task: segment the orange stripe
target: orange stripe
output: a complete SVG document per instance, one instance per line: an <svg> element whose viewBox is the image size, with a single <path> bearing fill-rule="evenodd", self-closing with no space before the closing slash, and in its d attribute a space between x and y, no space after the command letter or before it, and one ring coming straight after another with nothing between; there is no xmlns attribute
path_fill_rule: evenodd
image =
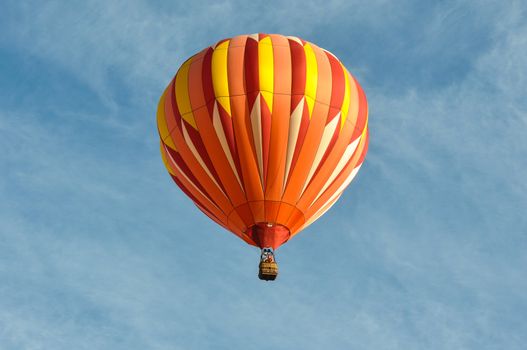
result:
<svg viewBox="0 0 527 350"><path fill-rule="evenodd" d="M178 127L178 125L181 121L181 117L177 108L175 101L175 77L170 83L167 89L167 93L165 94L164 105L164 113L169 135L166 137L171 137L170 134L174 128ZM171 138L172 143L175 144L174 140ZM166 108L168 104L171 108Z"/></svg>
<svg viewBox="0 0 527 350"><path fill-rule="evenodd" d="M210 159L216 171L216 173L224 187L227 195L230 199L233 205L236 206L247 200L236 178L219 141L217 134L212 123L212 119L209 113L209 108L204 106L194 111L195 120L200 131L201 138L208 154L211 155Z"/></svg>
<svg viewBox="0 0 527 350"><path fill-rule="evenodd" d="M209 198L205 196L201 193L197 189L183 174L177 167L175 164L171 164L171 169L173 169L174 175L182 184L186 190L192 194L204 207L222 222L227 222L225 213L220 210ZM173 160L165 154L170 164Z"/></svg>
<svg viewBox="0 0 527 350"><path fill-rule="evenodd" d="M244 60L245 44L248 37L245 35L232 38L229 45L227 62L228 68L227 67L229 90L231 96L242 95L246 93L245 89L244 78Z"/></svg>
<svg viewBox="0 0 527 350"><path fill-rule="evenodd" d="M280 205L276 220L276 223L279 224L283 225L287 227L286 225L294 209L295 209L293 205L287 203L282 201L281 203L280 201Z"/></svg>
<svg viewBox="0 0 527 350"><path fill-rule="evenodd" d="M343 107L343 110L347 110L347 114L346 118L344 122L351 122L354 126L357 122L357 118L360 105L359 92L358 94L357 85L354 79L349 72L345 69L345 75L346 73L348 83L349 91L349 98L348 107L346 108Z"/></svg>
<svg viewBox="0 0 527 350"><path fill-rule="evenodd" d="M333 149L326 160L322 165L318 173L314 177L311 183L307 188L298 202L297 205L301 210L306 211L330 177L338 163L342 157L346 148L349 144L353 130L351 123L347 122L341 132Z"/></svg>
<svg viewBox="0 0 527 350"><path fill-rule="evenodd" d="M250 132L247 124L249 120L249 113L246 96L231 96L231 108L236 118L233 117L234 131L238 153L240 160L240 164L242 171L243 180L246 196L248 201L263 200L264 196L260 181L258 167L252 143L252 134Z"/></svg>
<svg viewBox="0 0 527 350"><path fill-rule="evenodd" d="M202 74L201 85L196 81L196 89L202 90L206 104L215 100L214 89L212 78L212 61L213 49L209 47L208 49L204 50L205 52L203 58L201 76ZM209 110L209 113L212 115L213 110Z"/></svg>
<svg viewBox="0 0 527 350"><path fill-rule="evenodd" d="M245 224L241 218L239 216L236 210L232 210L228 217L228 219L229 227L240 231L244 232L247 228Z"/></svg>
<svg viewBox="0 0 527 350"><path fill-rule="evenodd" d="M322 104L316 101L313 109L313 113L304 142L297 161L285 190L283 200L289 203L296 203L301 194L304 184L306 180L321 139L324 129L329 107L328 105Z"/></svg>
<svg viewBox="0 0 527 350"><path fill-rule="evenodd" d="M333 182L326 190L317 200L306 212L306 216L309 217L316 213L320 208L326 204L331 197L347 178L350 173L360 164L359 162L363 155L363 152L368 142L367 137L362 141L360 142L353 156L349 162L346 166Z"/></svg>
<svg viewBox="0 0 527 350"><path fill-rule="evenodd" d="M165 102L167 94L170 89L166 88L161 97L158 104L157 115L157 119L158 131L161 141L166 142L167 146L175 150L175 146L173 142L170 137L169 130L165 113Z"/></svg>
<svg viewBox="0 0 527 350"><path fill-rule="evenodd" d="M306 221L303 213L295 207L292 212L285 226L291 228L291 229L295 227L301 227L305 222ZM296 232L291 232L292 235Z"/></svg>
<svg viewBox="0 0 527 350"><path fill-rule="evenodd" d="M274 64L274 73L275 77L274 86L275 95L273 101L273 112L271 116L271 132L270 139L269 158L266 180L265 198L271 200L280 200L282 195L283 179L285 175L285 165L287 149L290 112L291 110L291 98L290 98L292 82L291 73L291 56L289 46L289 40L282 36L276 35L270 35L273 42Z"/></svg>
<svg viewBox="0 0 527 350"><path fill-rule="evenodd" d="M265 222L275 223L277 218L278 213L280 206L280 202L276 201L267 201L267 199L264 203L265 209Z"/></svg>
<svg viewBox="0 0 527 350"><path fill-rule="evenodd" d="M190 103L193 111L205 105L207 101L206 100L204 93L202 77L202 73L204 60L204 57L208 50L203 50L195 56L190 65L188 76L189 81L188 86L190 99Z"/></svg>
<svg viewBox="0 0 527 350"><path fill-rule="evenodd" d="M254 224L255 223L264 222L266 221L265 216L264 201L255 201L253 202L249 202L249 206L251 210L253 217Z"/></svg>
<svg viewBox="0 0 527 350"><path fill-rule="evenodd" d="M316 100L321 103L328 105L330 105L332 94L332 76L331 65L328 58L326 54L322 49L315 45L311 45L312 48L315 54L317 65L318 75L316 95Z"/></svg>
<svg viewBox="0 0 527 350"><path fill-rule="evenodd" d="M235 210L240 218L244 221L245 228L247 228L255 224L251 209L250 208L248 203L245 203L235 208Z"/></svg>
<svg viewBox="0 0 527 350"><path fill-rule="evenodd" d="M179 128L175 127L171 132L171 136L181 156L194 175L212 198L215 203L221 208L224 213L227 213L233 208L229 200L220 190L208 175L203 169L194 156L188 146ZM173 114L174 110L171 106L170 102L167 100L165 107L165 113L168 115Z"/></svg>

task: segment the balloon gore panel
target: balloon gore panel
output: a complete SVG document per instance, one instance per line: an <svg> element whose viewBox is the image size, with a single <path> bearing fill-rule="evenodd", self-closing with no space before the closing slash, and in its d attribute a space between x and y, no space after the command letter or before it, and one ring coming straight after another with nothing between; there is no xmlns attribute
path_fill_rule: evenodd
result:
<svg viewBox="0 0 527 350"><path fill-rule="evenodd" d="M251 34L225 39L191 57L181 66L159 101L157 119L163 161L172 178L182 190L207 216L248 243L256 246L277 248L326 212L338 199L357 173L365 157L368 144L368 109L365 94L356 80L333 54L302 39L274 34Z"/></svg>

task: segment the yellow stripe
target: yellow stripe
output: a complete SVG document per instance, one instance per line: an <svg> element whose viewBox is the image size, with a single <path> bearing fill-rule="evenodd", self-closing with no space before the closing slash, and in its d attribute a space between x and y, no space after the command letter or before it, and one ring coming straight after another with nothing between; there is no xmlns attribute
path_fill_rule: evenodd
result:
<svg viewBox="0 0 527 350"><path fill-rule="evenodd" d="M259 40L258 49L259 80L259 86L261 93L272 114L273 93L274 83L274 60L272 43L270 37L266 37L260 41Z"/></svg>
<svg viewBox="0 0 527 350"><path fill-rule="evenodd" d="M176 77L175 92L177 105L182 118L186 121L196 129L197 128L192 111L190 100L188 85L188 77L190 65L192 58L184 63L177 72Z"/></svg>
<svg viewBox="0 0 527 350"><path fill-rule="evenodd" d="M228 74L227 69L228 47L231 40L226 40L220 44L214 49L212 57L212 78L214 93L218 102L226 110L229 115L231 115L230 101L229 97Z"/></svg>
<svg viewBox="0 0 527 350"><path fill-rule="evenodd" d="M168 163L168 161L166 157L166 152L163 146L163 142L160 142L160 150L163 162L165 166L169 173L175 176L175 174L172 170Z"/></svg>
<svg viewBox="0 0 527 350"><path fill-rule="evenodd" d="M310 44L306 43L304 47L306 59L306 84L305 93L309 111L309 117L311 118L313 108L316 97L318 77L318 68L315 54Z"/></svg>
<svg viewBox="0 0 527 350"><path fill-rule="evenodd" d="M170 133L167 125L165 112L164 108L166 95L168 91L168 87L162 95L158 104L157 115L157 122L160 138L164 141L166 145L175 150L176 148L173 142L171 137L169 137Z"/></svg>
<svg viewBox="0 0 527 350"><path fill-rule="evenodd" d="M342 107L341 110L341 129L343 128L346 121L349 110L350 98L350 84L349 80L348 73L345 67L341 64L343 71L343 72L345 79L345 90Z"/></svg>

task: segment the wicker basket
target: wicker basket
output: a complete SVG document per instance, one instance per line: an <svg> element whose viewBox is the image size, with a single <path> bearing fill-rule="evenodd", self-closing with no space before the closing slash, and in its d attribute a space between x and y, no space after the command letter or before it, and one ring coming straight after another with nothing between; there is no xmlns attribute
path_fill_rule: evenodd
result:
<svg viewBox="0 0 527 350"><path fill-rule="evenodd" d="M265 280L267 281L271 280L275 280L277 275L278 275L278 266L276 262L260 262L259 267L259 275L258 275L261 280Z"/></svg>

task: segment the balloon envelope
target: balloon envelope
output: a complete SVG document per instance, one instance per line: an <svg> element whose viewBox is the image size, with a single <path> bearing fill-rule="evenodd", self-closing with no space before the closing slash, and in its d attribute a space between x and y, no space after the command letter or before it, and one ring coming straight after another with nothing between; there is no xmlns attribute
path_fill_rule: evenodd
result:
<svg viewBox="0 0 527 350"><path fill-rule="evenodd" d="M276 248L325 213L338 199L357 173L366 155L368 143L368 114L365 94L356 80L333 54L299 38L279 35L255 34L243 35L220 41L189 58L180 68L162 95L158 106L157 119L163 162L176 183L201 211L217 223L252 245Z"/></svg>

